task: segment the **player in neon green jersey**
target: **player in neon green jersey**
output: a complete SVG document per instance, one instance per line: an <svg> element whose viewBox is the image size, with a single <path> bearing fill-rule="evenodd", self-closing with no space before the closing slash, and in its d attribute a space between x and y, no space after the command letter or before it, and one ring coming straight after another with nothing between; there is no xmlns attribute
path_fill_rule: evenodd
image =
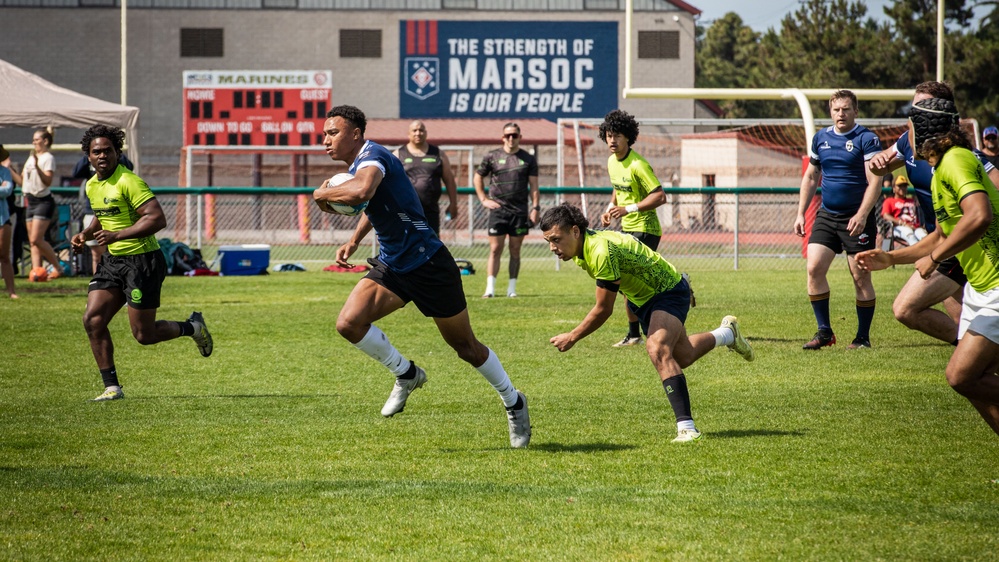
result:
<svg viewBox="0 0 999 562"><path fill-rule="evenodd" d="M578 208L568 204L562 204L546 211L539 224L552 252L563 261L572 260L596 281L596 303L583 321L571 331L551 337L550 342L561 352L568 351L580 340L595 331L611 316L618 291L627 298L627 306L638 318L647 337L647 352L660 377L668 399L676 417L678 434L675 444L697 441L702 436L694 424L685 376L682 370L718 346L726 346L752 362L754 353L748 341L742 337L736 316L726 316L717 330L688 336L684 324L690 304L688 284L671 264L660 255L629 235L612 231L596 231L588 229L588 220Z"/></svg>
<svg viewBox="0 0 999 562"><path fill-rule="evenodd" d="M910 141L918 157L928 161L934 168L931 184L932 200L938 228L917 244L889 252L874 250L857 254L858 264L869 270L881 270L896 264L915 263L916 269L924 279L930 276L942 261L956 255L967 277L958 332L959 341L946 368L946 377L952 388L970 401L995 433L999 435L999 378L995 375L999 367L999 195L979 160L971 150L972 144L960 129L959 116L953 101L940 98L931 98L917 102L910 112Z"/></svg>
<svg viewBox="0 0 999 562"><path fill-rule="evenodd" d="M611 202L607 210L601 217L602 226L608 227L613 219L620 219L622 231L633 236L655 252L658 247L662 232L656 209L665 202L665 193L650 164L639 154L631 148L638 138L639 125L633 116L621 110L613 110L606 115L599 129L599 136L607 145L611 153L608 158L608 173L614 189ZM638 319L630 310L626 309L629 325L628 334L619 342L615 343L614 347L634 346L642 343Z"/></svg>
<svg viewBox="0 0 999 562"><path fill-rule="evenodd" d="M166 273L166 261L154 235L167 225L162 208L144 181L118 162L124 143L124 133L116 127L96 124L85 132L81 145L96 173L86 184L86 192L97 217L70 241L75 252L84 252L88 240L96 240L107 247L110 255L101 260L90 283L86 309L83 320L93 353L105 385L105 391L93 401L117 400L124 397L117 375L113 353L113 345L108 325L117 312L127 303L131 333L140 344L149 345L185 336L192 337L203 356L208 357L212 353L213 343L201 314L195 311L186 322L156 320L156 312L160 304L161 287Z"/></svg>

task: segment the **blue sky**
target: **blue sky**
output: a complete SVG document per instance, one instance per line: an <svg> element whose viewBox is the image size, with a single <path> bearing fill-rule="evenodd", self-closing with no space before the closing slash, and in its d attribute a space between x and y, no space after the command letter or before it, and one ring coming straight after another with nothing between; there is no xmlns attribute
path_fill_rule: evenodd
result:
<svg viewBox="0 0 999 562"><path fill-rule="evenodd" d="M700 17L700 24L705 26L709 25L711 21L719 18L730 11L739 14L745 24L758 31L764 31L771 27L779 30L781 20L786 15L795 11L799 6L799 2L795 0L758 0L750 2L743 0L688 0L688 3L703 11ZM868 9L868 15L880 21L888 20L884 14L883 8L894 3L894 0L868 0L866 4Z"/></svg>

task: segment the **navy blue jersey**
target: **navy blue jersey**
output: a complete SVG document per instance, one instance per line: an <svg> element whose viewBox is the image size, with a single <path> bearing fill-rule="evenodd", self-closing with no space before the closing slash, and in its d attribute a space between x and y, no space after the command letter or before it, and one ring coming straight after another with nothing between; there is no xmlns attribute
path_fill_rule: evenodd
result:
<svg viewBox="0 0 999 562"><path fill-rule="evenodd" d="M899 159L905 162L906 174L914 190L922 215L922 223L927 232L931 232L936 228L935 217L930 185L933 177L933 169L927 161L916 159L909 141L908 132L901 134L894 147ZM986 174L995 168L980 151L974 150L974 152L985 168Z"/></svg>
<svg viewBox="0 0 999 562"><path fill-rule="evenodd" d="M365 144L347 171L353 174L366 167L373 166L378 168L383 176L365 212L376 233L380 248L379 258L392 270L401 273L409 272L427 262L443 245L435 233L428 225L418 196L403 167L402 162L382 146L369 140Z"/></svg>
<svg viewBox="0 0 999 562"><path fill-rule="evenodd" d="M837 133L833 125L818 131L813 138L811 148L809 152L810 162L821 170L822 207L828 212L836 214L855 214L860 208L868 183L866 172L866 162L881 151L881 145L877 136L864 127L857 125L848 133Z"/></svg>

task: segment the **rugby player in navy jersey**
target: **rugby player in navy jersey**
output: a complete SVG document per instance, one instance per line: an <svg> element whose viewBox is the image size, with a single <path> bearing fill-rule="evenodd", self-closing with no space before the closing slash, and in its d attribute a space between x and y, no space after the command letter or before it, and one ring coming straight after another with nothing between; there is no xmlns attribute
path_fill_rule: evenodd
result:
<svg viewBox="0 0 999 562"><path fill-rule="evenodd" d="M924 279L915 271L894 300L893 311L895 318L908 328L920 331L930 336L953 345L957 345L958 322L961 312L961 300L966 277L955 256L943 261L929 277ZM881 152L871 160L871 171L877 175L886 175L904 167L915 192L923 218L921 222L928 232L933 232L936 226L930 187L934 169L924 160L916 158L910 144L908 130L899 137L895 144ZM912 104L926 99L939 98L954 101L953 91L945 82L929 81L916 86ZM993 183L999 185L999 171L976 151ZM943 303L946 313L933 308L938 303Z"/></svg>
<svg viewBox="0 0 999 562"><path fill-rule="evenodd" d="M821 172L822 203L812 228L807 247L807 266L808 292L818 327L816 335L802 347L811 351L835 344L836 340L832 327L829 309L830 290L826 273L836 255L845 250L855 289L858 324L855 338L847 349L870 348L870 328L874 315L876 300L870 273L858 267L854 257L857 253L874 248L877 231L876 216L872 211L880 195L880 178L871 174L868 161L881 151L880 141L870 130L856 124L858 110L857 97L849 89L834 92L829 102L830 114L834 124L817 132L812 140L807 168L802 179L798 211L793 228L798 236L805 237L805 213L818 186L818 176Z"/></svg>
<svg viewBox="0 0 999 562"><path fill-rule="evenodd" d="M459 269L450 253L427 223L420 200L400 161L385 148L364 138L366 119L361 109L346 105L335 107L328 112L323 131L326 151L332 159L345 162L354 179L330 188L325 181L314 193L314 199L321 210L330 213L327 203L351 205L368 204L348 242L336 249L337 265L350 267L348 261L366 235L374 228L380 248L379 257L367 260L372 268L355 286L341 310L336 323L337 332L360 350L389 369L397 378L381 414L390 417L402 411L411 393L427 381L425 372L400 353L374 323L412 301L424 316L432 317L441 335L460 357L485 377L499 394L507 410L511 447L524 448L530 442L531 430L526 397L514 387L495 353L476 339L471 327Z"/></svg>

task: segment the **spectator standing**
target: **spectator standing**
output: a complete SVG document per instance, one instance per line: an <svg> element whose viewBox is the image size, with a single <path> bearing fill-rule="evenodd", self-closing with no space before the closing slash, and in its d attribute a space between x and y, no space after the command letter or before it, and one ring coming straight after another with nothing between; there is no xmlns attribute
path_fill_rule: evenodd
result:
<svg viewBox="0 0 999 562"><path fill-rule="evenodd" d="M448 198L447 216L452 219L457 213L457 187L453 172L447 155L436 146L427 142L427 128L421 120L415 120L410 124L408 134L409 142L395 151L395 155L402 161L404 168L420 199L428 225L439 235L440 231L440 214L439 201L442 193L441 188L443 182Z"/></svg>
<svg viewBox="0 0 999 562"><path fill-rule="evenodd" d="M59 259L51 245L45 238L51 222L56 216L57 206L50 190L54 178L55 160L50 150L53 140L52 133L45 129L38 129L33 133L32 144L33 148L20 173L12 171L14 181L22 186L26 209L26 221L31 251L32 269L43 267L43 260L51 264L53 271L47 278L54 279L64 274Z"/></svg>
<svg viewBox="0 0 999 562"><path fill-rule="evenodd" d="M828 105L834 125L816 132L809 151L810 160L802 179L798 211L793 229L798 236L805 237L805 214L818 185L817 177L821 171L822 204L816 216L807 245L807 267L808 293L819 330L802 348L813 351L836 343L829 309L830 293L827 272L836 255L845 250L855 290L858 322L856 336L847 349L870 348L870 329L875 310L876 298L869 272L857 267L855 254L874 247L877 233L876 214L872 211L880 195L880 179L870 172L867 162L881 150L880 140L872 132L856 123L858 108L856 96L850 90L838 90L832 95Z"/></svg>
<svg viewBox="0 0 999 562"><path fill-rule="evenodd" d="M516 123L511 122L503 125L503 147L489 152L484 158L474 174L473 183L479 199L483 206L489 210L488 230L490 245L490 252L487 267L487 285L483 298L495 297L495 283L506 241L509 237L509 277L507 297L517 297L516 287L521 261L521 246L529 228L537 222L540 210L540 198L538 180L538 165L536 159L526 151L520 148L521 130ZM485 177L492 177L487 196L484 183Z"/></svg>
<svg viewBox="0 0 999 562"><path fill-rule="evenodd" d="M18 299L15 289L13 267L10 254L12 233L11 216L8 201L14 190L14 184L13 177L9 168L10 164L10 153L0 144L0 274L2 274L6 289L11 299Z"/></svg>

